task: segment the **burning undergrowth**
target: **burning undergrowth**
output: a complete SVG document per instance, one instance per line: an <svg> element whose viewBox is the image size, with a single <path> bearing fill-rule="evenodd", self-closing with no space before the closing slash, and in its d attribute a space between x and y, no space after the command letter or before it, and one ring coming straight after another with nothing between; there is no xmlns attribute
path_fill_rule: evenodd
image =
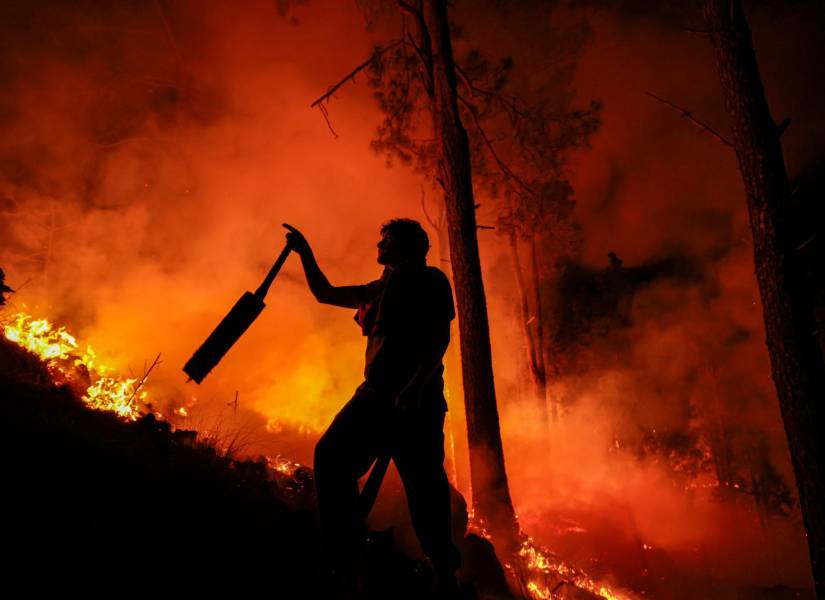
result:
<svg viewBox="0 0 825 600"><path fill-rule="evenodd" d="M611 253L609 267L598 271L574 264L565 265L556 289L551 351L558 359L554 361L555 379L561 383L593 378L594 372L613 373L620 388L612 399L618 406L613 443L615 451L631 453L638 461L662 464L684 486L709 485L719 487L721 496L729 491L752 494L757 507L768 515L790 516L795 506L785 459L769 448L783 448L782 432L766 417L772 400L767 382L753 382L748 390L741 356L750 352L757 330L749 319L726 314L720 304L727 282L720 271L735 252L729 250L704 257L673 256L635 267L625 267L619 257ZM577 385L561 385L559 402L568 409L575 409ZM632 372L634 381L618 383L623 372ZM746 413L734 418L737 409Z"/></svg>
<svg viewBox="0 0 825 600"><path fill-rule="evenodd" d="M755 379L760 328L758 312L731 312L729 297L751 295L741 262L746 243L700 255L679 252L633 266L612 253L603 268L573 261L558 263L551 279L548 334L553 367L551 400L559 404L559 417L544 437L537 431L530 393L521 392L521 400L505 406L503 421L514 495L523 527L543 544L593 576L614 579L620 586L660 598L736 597L748 593L793 597L806 585L802 528L782 431L768 377ZM796 571L790 587L774 586Z"/></svg>
<svg viewBox="0 0 825 600"><path fill-rule="evenodd" d="M53 380L58 383L66 383L79 392L83 402L92 409L112 412L125 419L132 421L137 420L143 411L141 406L147 403L146 393L142 389L150 373L159 362L160 354L141 377L124 377L112 376L108 367L99 363L97 356L90 345L81 351L75 338L63 327L55 327L45 318L36 319L25 313L18 313L0 321L0 326L6 339L19 345L44 360Z"/></svg>

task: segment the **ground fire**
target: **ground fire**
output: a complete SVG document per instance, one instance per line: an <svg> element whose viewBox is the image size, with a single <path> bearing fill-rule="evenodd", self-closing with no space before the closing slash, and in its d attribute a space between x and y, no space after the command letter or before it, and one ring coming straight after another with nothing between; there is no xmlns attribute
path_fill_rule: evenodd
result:
<svg viewBox="0 0 825 600"><path fill-rule="evenodd" d="M148 372L141 378L123 378L111 375L109 368L99 363L92 347L88 346L82 351L74 337L62 326L55 328L46 318L35 318L24 313L17 313L8 320L1 320L4 336L44 360L52 373L56 382L78 385L88 382L81 399L92 409L112 412L125 419L134 421L146 410L147 394L142 388L148 378Z"/></svg>

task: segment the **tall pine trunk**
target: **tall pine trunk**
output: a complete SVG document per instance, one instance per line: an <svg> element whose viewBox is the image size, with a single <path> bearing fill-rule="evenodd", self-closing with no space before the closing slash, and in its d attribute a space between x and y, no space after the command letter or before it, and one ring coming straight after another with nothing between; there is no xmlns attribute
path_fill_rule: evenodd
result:
<svg viewBox="0 0 825 600"><path fill-rule="evenodd" d="M825 599L825 420L825 368L816 335L815 308L811 292L805 285L803 256L797 249L803 240L795 239L792 223L790 189L777 126L770 113L760 77L748 27L740 0L705 0L704 10L710 32L715 61L732 130L732 139L744 185L753 238L755 270L761 298L773 379L777 393L798 488L801 507L806 529L816 593L820 599Z"/></svg>
<svg viewBox="0 0 825 600"><path fill-rule="evenodd" d="M466 468L468 461L468 454L466 438L457 439L458 428L456 423L466 422L463 407L454 406L450 399L453 393L462 394L461 384L459 380L461 371L460 358L454 345L450 345L444 358L444 367L445 392L451 411L447 416L445 423L449 446L448 456L451 463L451 482L457 489L466 491L470 489L469 475ZM430 224L437 232L440 267L452 281L453 277L450 261L449 236L446 218L446 207L441 205L438 218L432 219L425 213ZM456 323L451 321L450 330L451 339L456 339Z"/></svg>
<svg viewBox="0 0 825 600"><path fill-rule="evenodd" d="M459 332L468 438L473 509L494 531L515 537L517 526L507 480L494 384L487 309L479 256L468 137L459 117L454 59L452 52L446 0L423 0L423 12L427 36L422 31L422 45L428 41L431 60L431 110L439 162L438 174L445 193L451 260L458 312Z"/></svg>

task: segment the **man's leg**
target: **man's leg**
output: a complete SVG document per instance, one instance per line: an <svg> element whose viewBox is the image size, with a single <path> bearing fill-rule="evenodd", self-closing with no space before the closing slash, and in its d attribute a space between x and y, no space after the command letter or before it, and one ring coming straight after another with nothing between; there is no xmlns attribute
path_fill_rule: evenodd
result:
<svg viewBox="0 0 825 600"><path fill-rule="evenodd" d="M454 584L454 575L460 565L460 555L452 541L451 530L450 491L448 479L443 466L444 456L444 437L443 433L444 413L439 410L422 409L420 413L404 415L399 423L393 457L406 491L412 523L424 552L432 562L441 583Z"/></svg>
<svg viewBox="0 0 825 600"><path fill-rule="evenodd" d="M358 509L358 479L366 473L380 451L380 441L377 433L382 426L380 408L374 393L363 383L356 391L353 397L340 411L316 445L314 459L314 471L316 494L324 544L329 559L342 570L352 569L359 553L363 526Z"/></svg>

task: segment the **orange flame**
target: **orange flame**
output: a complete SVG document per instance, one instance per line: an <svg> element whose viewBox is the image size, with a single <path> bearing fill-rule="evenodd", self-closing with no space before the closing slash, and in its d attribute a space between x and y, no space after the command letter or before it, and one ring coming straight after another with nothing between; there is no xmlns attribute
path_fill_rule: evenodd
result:
<svg viewBox="0 0 825 600"><path fill-rule="evenodd" d="M70 367L65 365L65 361L74 358L73 366L77 368L83 366L94 380L87 388L81 399L90 407L97 410L113 412L123 419L133 421L138 419L141 414L140 405L146 403L146 393L140 390L145 379L139 382L137 378L123 378L106 375L111 369L105 365L99 364L94 350L89 346L80 354L76 338L67 331L65 327L56 327L45 318L36 319L29 315L21 312L14 315L3 326L3 335L10 341L35 354L43 360L51 372L57 374L65 381L74 381L80 378Z"/></svg>
<svg viewBox="0 0 825 600"><path fill-rule="evenodd" d="M504 566L520 584L532 600L555 600L563 598L556 592L566 585L571 585L606 600L634 600L635 596L614 591L586 575L583 571L564 563L551 552L536 545L532 538L522 533L522 542L517 553L512 562L504 563ZM473 532L491 541L493 537L486 528L483 520L476 516L473 510L469 510L470 527Z"/></svg>
<svg viewBox="0 0 825 600"><path fill-rule="evenodd" d="M566 564L558 559L550 552L535 545L533 538L526 537L522 543L518 553L522 566L526 569L528 581L526 587L530 596L536 600L551 600L560 597L554 592L565 584L569 584L606 600L631 600L632 596L620 594L597 582L578 569ZM555 585L551 588L547 580L553 581Z"/></svg>

